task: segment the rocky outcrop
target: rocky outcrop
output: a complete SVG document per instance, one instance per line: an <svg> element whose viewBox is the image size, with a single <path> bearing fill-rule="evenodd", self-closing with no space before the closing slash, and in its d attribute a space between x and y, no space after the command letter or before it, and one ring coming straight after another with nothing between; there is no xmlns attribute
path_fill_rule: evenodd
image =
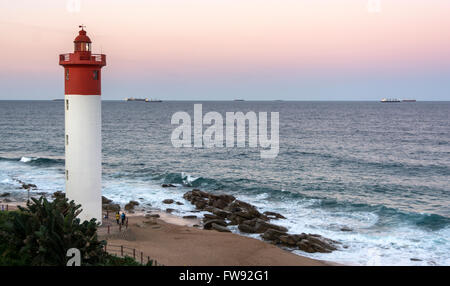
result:
<svg viewBox="0 0 450 286"><path fill-rule="evenodd" d="M278 230L273 229L269 229L260 236L264 239L270 241L275 244L279 244L293 248L296 248L306 252L312 253L316 252L327 253L331 252L337 249L336 245L340 243L339 242L326 238L316 234L290 234L284 233Z"/></svg>
<svg viewBox="0 0 450 286"><path fill-rule="evenodd" d="M117 212L121 210L121 208L119 204L114 204L110 203L108 204L102 204L102 209L108 211Z"/></svg>
<svg viewBox="0 0 450 286"><path fill-rule="evenodd" d="M16 181L20 184L21 184L21 188L26 189L31 189L36 190L37 188L38 187L34 184L28 183L26 183L18 179L13 179Z"/></svg>
<svg viewBox="0 0 450 286"><path fill-rule="evenodd" d="M1 194L0 197L7 197L11 195L11 193L7 192L5 192Z"/></svg>
<svg viewBox="0 0 450 286"><path fill-rule="evenodd" d="M109 204L113 201L109 199L104 196L102 196L102 204Z"/></svg>
<svg viewBox="0 0 450 286"><path fill-rule="evenodd" d="M164 204L170 204L174 203L174 200L172 199L166 199L162 201Z"/></svg>
<svg viewBox="0 0 450 286"><path fill-rule="evenodd" d="M195 205L196 209L210 212L216 216L225 219L229 219L231 225L236 225L245 220L256 218L259 218L264 220L268 220L268 218L257 210L255 206L236 199L234 196L225 194L211 194L194 188L192 191L185 193L183 197L194 205Z"/></svg>
<svg viewBox="0 0 450 286"><path fill-rule="evenodd" d="M102 209L106 211L117 212L119 212L121 209L120 205L112 203L113 201L103 196L102 197Z"/></svg>
<svg viewBox="0 0 450 286"><path fill-rule="evenodd" d="M140 204L136 201L131 200L131 201L124 206L125 210L130 211L134 210L135 206L139 205Z"/></svg>
<svg viewBox="0 0 450 286"><path fill-rule="evenodd" d="M194 205L198 211L207 211L212 214L204 214L204 229L215 229L219 231L229 231L226 225L237 225L239 230L244 233L259 233L263 239L277 245L281 245L308 252L330 252L337 249L336 245L340 243L333 240L314 234L287 234L288 229L282 226L270 223L268 220L287 219L279 213L267 211L263 213L259 212L256 207L248 203L237 199L233 195L207 193L198 189L194 189L185 193L183 197Z"/></svg>
<svg viewBox="0 0 450 286"><path fill-rule="evenodd" d="M265 211L263 214L267 216L270 219L286 219L286 217L284 217L284 216L280 214L275 212Z"/></svg>

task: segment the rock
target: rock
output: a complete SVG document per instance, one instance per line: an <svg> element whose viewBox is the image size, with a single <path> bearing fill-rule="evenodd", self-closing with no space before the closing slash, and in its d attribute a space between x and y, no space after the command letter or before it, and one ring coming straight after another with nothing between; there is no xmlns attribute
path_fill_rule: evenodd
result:
<svg viewBox="0 0 450 286"><path fill-rule="evenodd" d="M269 211L267 211L262 213L267 216L270 219L285 219L287 218L282 215L278 213Z"/></svg>
<svg viewBox="0 0 450 286"><path fill-rule="evenodd" d="M238 215L247 219L258 218L265 220L268 220L267 216L266 216L262 214L257 210L255 206L239 200L236 200L230 204L224 209L231 212L234 214Z"/></svg>
<svg viewBox="0 0 450 286"><path fill-rule="evenodd" d="M104 210L117 212L121 210L121 208L119 204L103 204L102 207Z"/></svg>
<svg viewBox="0 0 450 286"><path fill-rule="evenodd" d="M343 227L339 230L344 231L349 232L354 230L348 227L345 226Z"/></svg>
<svg viewBox="0 0 450 286"><path fill-rule="evenodd" d="M279 241L283 244L290 246L296 246L296 245L298 241L295 236L291 235L283 235L279 236Z"/></svg>
<svg viewBox="0 0 450 286"><path fill-rule="evenodd" d="M287 232L287 228L280 226L264 222L258 221L255 226L256 232L258 233L262 233L269 229L274 229L283 232Z"/></svg>
<svg viewBox="0 0 450 286"><path fill-rule="evenodd" d="M232 214L227 218L231 221L230 224L233 225L237 225L242 223L247 220L246 219L240 216L234 215L236 214Z"/></svg>
<svg viewBox="0 0 450 286"><path fill-rule="evenodd" d="M195 203L196 208L199 209L203 209L206 205L207 204L206 201L199 201Z"/></svg>
<svg viewBox="0 0 450 286"><path fill-rule="evenodd" d="M267 222L261 219L257 218L249 220L245 220L243 223L253 227L254 233L263 233L267 230L270 229L274 229L283 232L287 232L287 228L273 224Z"/></svg>
<svg viewBox="0 0 450 286"><path fill-rule="evenodd" d="M301 234L303 235L298 236L302 238L297 244L300 250L311 253L318 252L325 253L329 253L337 249L337 248L333 245L339 243L337 242L323 237L319 235L313 234L307 234L305 239L305 234Z"/></svg>
<svg viewBox="0 0 450 286"><path fill-rule="evenodd" d="M218 200L212 200L212 206L219 209L224 209L228 204L227 202L221 199L216 199Z"/></svg>
<svg viewBox="0 0 450 286"><path fill-rule="evenodd" d="M286 235L286 233L282 231L274 229L267 229L261 236L263 239L273 241L278 241L280 236L282 236Z"/></svg>
<svg viewBox="0 0 450 286"><path fill-rule="evenodd" d="M278 230L282 232L287 232L287 229L284 227L269 223L262 219L258 218L253 218L255 219L246 220L242 221L241 224L245 224L252 227L254 233L263 233L268 229L273 229ZM240 216L236 217L239 218L239 217Z"/></svg>
<svg viewBox="0 0 450 286"><path fill-rule="evenodd" d="M124 207L125 210L130 211L134 209L135 205L131 203L127 203Z"/></svg>
<svg viewBox="0 0 450 286"><path fill-rule="evenodd" d="M188 192L183 195L183 199L184 198L189 201L197 207L195 208L202 209L207 207L205 206L210 206L219 209L223 209L228 206L228 204L235 200L235 197L231 195L221 194L212 194L202 191L198 189L194 189Z"/></svg>
<svg viewBox="0 0 450 286"><path fill-rule="evenodd" d="M415 258L410 258L411 261L423 261L421 259Z"/></svg>
<svg viewBox="0 0 450 286"><path fill-rule="evenodd" d="M162 201L164 204L170 204L174 203L174 200L172 199L166 199Z"/></svg>
<svg viewBox="0 0 450 286"><path fill-rule="evenodd" d="M215 208L211 210L212 213L217 216L224 218L226 218L232 214L231 212L226 211L216 208Z"/></svg>
<svg viewBox="0 0 450 286"><path fill-rule="evenodd" d="M316 252L312 247L309 242L305 239L306 240L303 240L297 243L298 248L303 251L310 253L312 253Z"/></svg>
<svg viewBox="0 0 450 286"><path fill-rule="evenodd" d="M1 194L0 197L7 197L11 195L11 193L7 192L5 192Z"/></svg>
<svg viewBox="0 0 450 286"><path fill-rule="evenodd" d="M181 202L177 201L176 204L179 205L185 205Z"/></svg>
<svg viewBox="0 0 450 286"><path fill-rule="evenodd" d="M148 218L160 218L160 215L158 214L146 214L145 217Z"/></svg>
<svg viewBox="0 0 450 286"><path fill-rule="evenodd" d="M205 221L203 225L204 229L211 229L213 223L224 226L227 226L227 224L224 220L215 219L211 220Z"/></svg>
<svg viewBox="0 0 450 286"><path fill-rule="evenodd" d="M251 226L247 224L246 224L243 223L238 225L238 229L242 232L247 233L255 233L255 231L254 227Z"/></svg>
<svg viewBox="0 0 450 286"><path fill-rule="evenodd" d="M242 211L237 211L233 213L233 214L241 217L246 219L250 219L254 218L254 216L248 212Z"/></svg>
<svg viewBox="0 0 450 286"><path fill-rule="evenodd" d="M22 182L22 188L25 189L37 189L37 186L34 184L27 184Z"/></svg>
<svg viewBox="0 0 450 286"><path fill-rule="evenodd" d="M171 213L175 211L175 209L171 208L167 208L166 211L167 213Z"/></svg>
<svg viewBox="0 0 450 286"><path fill-rule="evenodd" d="M213 219L223 219L223 218L216 215L208 214L204 214L204 218L207 220L210 219L208 220Z"/></svg>
<svg viewBox="0 0 450 286"><path fill-rule="evenodd" d="M102 197L102 204L109 204L113 201L103 196Z"/></svg>
<svg viewBox="0 0 450 286"><path fill-rule="evenodd" d="M195 215L186 215L182 217L185 219L195 219L199 218Z"/></svg>
<svg viewBox="0 0 450 286"><path fill-rule="evenodd" d="M139 202L132 200L128 203L131 204L135 205L133 206L138 206L139 204Z"/></svg>
<svg viewBox="0 0 450 286"><path fill-rule="evenodd" d="M227 227L219 225L220 224L212 223L211 226L211 228L217 231L222 232L231 232Z"/></svg>
<svg viewBox="0 0 450 286"><path fill-rule="evenodd" d="M65 197L65 193L64 193L61 191L57 191L53 193L52 196L52 197L56 199L57 198L59 198L64 199Z"/></svg>
<svg viewBox="0 0 450 286"><path fill-rule="evenodd" d="M7 202L11 202L13 201L7 198L6 198L2 200L4 201L2 202L9 203Z"/></svg>
<svg viewBox="0 0 450 286"><path fill-rule="evenodd" d="M176 187L175 185L171 184L163 184L161 185L163 188Z"/></svg>

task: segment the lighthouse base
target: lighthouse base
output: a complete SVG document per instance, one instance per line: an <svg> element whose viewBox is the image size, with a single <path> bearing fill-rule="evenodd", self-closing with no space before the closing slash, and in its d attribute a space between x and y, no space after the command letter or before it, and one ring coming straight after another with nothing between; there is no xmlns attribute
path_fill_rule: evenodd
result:
<svg viewBox="0 0 450 286"><path fill-rule="evenodd" d="M66 168L65 172L66 186L66 195L69 200L74 200L76 204L81 204L82 211L79 216L81 221L95 219L101 223L102 219L101 188L101 177L102 173L101 158L101 96L97 95L65 95L65 160Z"/></svg>

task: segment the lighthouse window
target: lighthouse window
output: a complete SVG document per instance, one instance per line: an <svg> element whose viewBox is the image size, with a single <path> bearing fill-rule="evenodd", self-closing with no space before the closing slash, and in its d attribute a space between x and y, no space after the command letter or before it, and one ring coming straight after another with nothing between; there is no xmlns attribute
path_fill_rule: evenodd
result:
<svg viewBox="0 0 450 286"><path fill-rule="evenodd" d="M66 134L66 145L69 145L69 135Z"/></svg>
<svg viewBox="0 0 450 286"><path fill-rule="evenodd" d="M69 172L70 171L66 170L66 180L69 180Z"/></svg>
<svg viewBox="0 0 450 286"><path fill-rule="evenodd" d="M66 80L69 80L69 71L70 70L66 69Z"/></svg>
<svg viewBox="0 0 450 286"><path fill-rule="evenodd" d="M93 72L93 78L94 80L98 80L98 71L96 70L94 71Z"/></svg>
<svg viewBox="0 0 450 286"><path fill-rule="evenodd" d="M66 110L69 110L69 101L70 100L66 99Z"/></svg>
<svg viewBox="0 0 450 286"><path fill-rule="evenodd" d="M91 44L89 43L81 42L77 42L73 45L75 46L75 51L91 51Z"/></svg>

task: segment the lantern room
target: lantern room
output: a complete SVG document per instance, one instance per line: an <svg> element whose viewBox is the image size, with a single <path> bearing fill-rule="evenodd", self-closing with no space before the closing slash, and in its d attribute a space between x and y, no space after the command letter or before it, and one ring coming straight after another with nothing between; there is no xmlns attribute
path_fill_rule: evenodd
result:
<svg viewBox="0 0 450 286"><path fill-rule="evenodd" d="M75 38L74 43L74 51L77 52L91 52L91 42L90 38L86 35L86 31L84 30L84 26L80 26L81 30L79 31L79 35Z"/></svg>

